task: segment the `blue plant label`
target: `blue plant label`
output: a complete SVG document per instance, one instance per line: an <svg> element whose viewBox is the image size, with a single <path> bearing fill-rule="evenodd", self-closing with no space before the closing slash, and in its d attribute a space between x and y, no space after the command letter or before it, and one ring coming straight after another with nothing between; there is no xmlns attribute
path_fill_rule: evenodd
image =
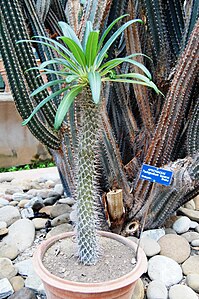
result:
<svg viewBox="0 0 199 299"><path fill-rule="evenodd" d="M140 179L147 180L152 182L157 183L168 186L169 185L170 185L173 173L172 171L167 170L155 167L147 164L143 164L142 167L140 175Z"/></svg>

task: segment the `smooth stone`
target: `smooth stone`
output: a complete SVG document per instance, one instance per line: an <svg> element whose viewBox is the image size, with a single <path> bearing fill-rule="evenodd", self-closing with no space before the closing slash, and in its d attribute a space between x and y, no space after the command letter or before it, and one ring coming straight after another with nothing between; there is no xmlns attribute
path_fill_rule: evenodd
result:
<svg viewBox="0 0 199 299"><path fill-rule="evenodd" d="M12 201L9 203L11 206L15 206L14 207L18 205L18 201Z"/></svg>
<svg viewBox="0 0 199 299"><path fill-rule="evenodd" d="M169 299L198 299L197 295L196 294L192 289L187 286L183 285L175 285L171 287L169 291Z"/></svg>
<svg viewBox="0 0 199 299"><path fill-rule="evenodd" d="M37 298L33 290L29 289L30 288L23 287L23 288L16 292L7 299L37 299Z"/></svg>
<svg viewBox="0 0 199 299"><path fill-rule="evenodd" d="M156 240L155 242L155 240L148 237L143 237L142 239L141 237L140 245L144 251L147 256L147 257L151 257L158 254L159 253L161 248L160 247L160 246Z"/></svg>
<svg viewBox="0 0 199 299"><path fill-rule="evenodd" d="M133 295L132 295L131 299L144 299L144 293L145 293L144 289L144 285L141 279L139 278L136 283Z"/></svg>
<svg viewBox="0 0 199 299"><path fill-rule="evenodd" d="M167 289L165 285L162 281L156 280L154 280L150 282L147 289L147 298L150 299L167 299L168 297L168 293Z"/></svg>
<svg viewBox="0 0 199 299"><path fill-rule="evenodd" d="M175 221L173 225L173 229L179 234L181 234L187 232L189 230L191 221L188 217L184 216L181 217Z"/></svg>
<svg viewBox="0 0 199 299"><path fill-rule="evenodd" d="M46 188L54 188L56 184L53 180L47 180L45 183Z"/></svg>
<svg viewBox="0 0 199 299"><path fill-rule="evenodd" d="M12 263L10 259L6 258L0 258L0 279L4 278L8 278L9 279L13 277L17 274L17 270Z"/></svg>
<svg viewBox="0 0 199 299"><path fill-rule="evenodd" d="M158 242L161 248L160 253L160 255L166 256L174 260L178 263L181 263L185 261L190 255L191 250L188 241L184 238L178 235L172 234L168 234L160 238Z"/></svg>
<svg viewBox="0 0 199 299"><path fill-rule="evenodd" d="M4 206L9 205L9 201L3 198L0 198L0 205Z"/></svg>
<svg viewBox="0 0 199 299"><path fill-rule="evenodd" d="M65 213L63 214L58 216L51 221L51 226L52 226L54 227L64 223L68 223L70 220L70 213Z"/></svg>
<svg viewBox="0 0 199 299"><path fill-rule="evenodd" d="M11 183L13 186L17 186L21 188L20 189L22 190L22 192L26 191L25 192L30 189L31 184L31 180L29 178L25 178L25 176L23 179L19 178L20 179L16 178L14 180L13 179Z"/></svg>
<svg viewBox="0 0 199 299"><path fill-rule="evenodd" d="M35 273L34 275L30 275L26 278L25 283L25 287L26 287L38 292L39 289L43 288L43 285L41 280Z"/></svg>
<svg viewBox="0 0 199 299"><path fill-rule="evenodd" d="M182 275L182 270L178 263L173 260L170 258L163 256L158 255L151 258L150 259L148 263L148 274L151 280L159 280L161 281L168 287L177 283L182 280L183 276Z"/></svg>
<svg viewBox="0 0 199 299"><path fill-rule="evenodd" d="M27 259L19 262L15 264L16 269L17 269L19 274L22 276L27 276L36 275L33 267L32 258L28 259Z"/></svg>
<svg viewBox="0 0 199 299"><path fill-rule="evenodd" d="M44 198L44 202L43 200L45 206L50 206L48 205L52 206L58 201L61 196L59 195L55 195L57 196L52 196L45 199Z"/></svg>
<svg viewBox="0 0 199 299"><path fill-rule="evenodd" d="M73 231L74 230L72 225L71 225L67 223L63 224L62 224L53 228L52 229L52 230L47 233L46 238L47 239L53 236L61 234L65 232Z"/></svg>
<svg viewBox="0 0 199 299"><path fill-rule="evenodd" d="M10 182L15 178L11 175L8 175L7 174L3 175L0 179L0 183L6 182Z"/></svg>
<svg viewBox="0 0 199 299"><path fill-rule="evenodd" d="M39 211L44 205L42 197L38 196L37 196L35 197L34 197L30 200L29 201L24 207L27 208L32 208L34 212L35 211Z"/></svg>
<svg viewBox="0 0 199 299"><path fill-rule="evenodd" d="M38 196L42 198L43 200L49 197L52 197L50 195L52 191L50 190L52 189L46 189L42 188L41 190L38 190L37 195Z"/></svg>
<svg viewBox="0 0 199 299"><path fill-rule="evenodd" d="M65 194L64 193L64 189L62 184L56 184L53 190L55 192L61 195Z"/></svg>
<svg viewBox="0 0 199 299"><path fill-rule="evenodd" d="M195 231L199 233L199 225L197 225L197 228L196 226Z"/></svg>
<svg viewBox="0 0 199 299"><path fill-rule="evenodd" d="M186 283L190 288L199 293L199 274L188 274L186 278Z"/></svg>
<svg viewBox="0 0 199 299"><path fill-rule="evenodd" d="M9 244L9 245L3 242L1 242L0 245L0 255L1 259L3 257L7 258L11 260L13 260L18 256L19 252L16 246L14 245Z"/></svg>
<svg viewBox="0 0 199 299"><path fill-rule="evenodd" d="M51 197L54 197L61 198L61 195L58 193L53 190L55 189L46 189L42 188L42 189L38 191L38 195L39 195L44 199Z"/></svg>
<svg viewBox="0 0 199 299"><path fill-rule="evenodd" d="M29 208L25 208L21 210L21 215L22 219L29 219L34 218L34 212L32 208L30 206Z"/></svg>
<svg viewBox="0 0 199 299"><path fill-rule="evenodd" d="M47 215L47 216L51 216L50 215L52 208L52 206L46 206L42 207L39 211L39 213L43 214L43 213Z"/></svg>
<svg viewBox="0 0 199 299"><path fill-rule="evenodd" d="M6 222L7 226L10 226L11 225L16 221L21 218L18 208L11 206L5 206L1 208L0 209L0 217L1 221L2 221Z"/></svg>
<svg viewBox="0 0 199 299"><path fill-rule="evenodd" d="M41 184L37 181L31 181L30 184L29 189L35 189L40 190L42 188Z"/></svg>
<svg viewBox="0 0 199 299"><path fill-rule="evenodd" d="M17 247L20 252L22 252L26 249L30 247L33 243L35 236L35 229L34 225L31 220L27 219L22 219L18 220L13 224L9 227L9 232L7 236L5 237L4 238L4 242L8 244L13 244Z"/></svg>
<svg viewBox="0 0 199 299"><path fill-rule="evenodd" d="M69 205L65 204L56 204L56 205L52 207L51 214L49 215L53 218L54 218L61 215L66 213L70 213L72 209Z"/></svg>
<svg viewBox="0 0 199 299"><path fill-rule="evenodd" d="M184 204L184 207L188 209L195 210L195 203L193 199Z"/></svg>
<svg viewBox="0 0 199 299"><path fill-rule="evenodd" d="M37 181L39 183L45 183L47 180L48 179L43 176L42 176L38 178L33 181Z"/></svg>
<svg viewBox="0 0 199 299"><path fill-rule="evenodd" d="M38 189L31 189L27 191L26 194L32 198L37 196L39 191Z"/></svg>
<svg viewBox="0 0 199 299"><path fill-rule="evenodd" d="M197 240L193 240L191 243L191 245L195 247L199 247L199 239L195 239Z"/></svg>
<svg viewBox="0 0 199 299"><path fill-rule="evenodd" d="M5 194L14 195L12 194L19 193L23 193L23 189L15 186L11 186L5 190Z"/></svg>
<svg viewBox="0 0 199 299"><path fill-rule="evenodd" d="M191 229L195 229L198 225L198 222L194 221L191 221L190 227Z"/></svg>
<svg viewBox="0 0 199 299"><path fill-rule="evenodd" d="M199 210L199 195L197 195L193 200L195 204L195 209L198 210Z"/></svg>
<svg viewBox="0 0 199 299"><path fill-rule="evenodd" d="M192 210L181 207L179 209L180 213L181 212L192 220L195 221L199 222L199 211L197 210Z"/></svg>
<svg viewBox="0 0 199 299"><path fill-rule="evenodd" d="M4 279L0 279L0 299L2 299L6 298L12 294L14 293L14 291L12 287L12 286L7 278L2 278ZM21 297L20 299L22 299Z"/></svg>
<svg viewBox="0 0 199 299"><path fill-rule="evenodd" d="M1 228L0 231L0 236L4 236L4 235L8 234L8 228Z"/></svg>
<svg viewBox="0 0 199 299"><path fill-rule="evenodd" d="M195 232L187 232L181 235L184 239L185 238L190 244L193 240L199 239L199 233Z"/></svg>
<svg viewBox="0 0 199 299"><path fill-rule="evenodd" d="M18 203L18 207L20 208L24 208L24 206L31 200L27 199L23 199L19 201L21 202Z"/></svg>
<svg viewBox="0 0 199 299"><path fill-rule="evenodd" d="M16 277L12 277L10 280L10 282L15 292L18 291L23 288L25 284L24 279L20 276L14 276Z"/></svg>
<svg viewBox="0 0 199 299"><path fill-rule="evenodd" d="M153 229L151 230L147 230L142 233L141 238L146 237L148 237L155 240L156 241L158 241L164 234L165 236L165 230L163 229Z"/></svg>
<svg viewBox="0 0 199 299"><path fill-rule="evenodd" d="M185 275L192 274L199 274L199 256L197 255L198 256L194 255L196 256L191 256L182 264L182 268L183 272Z"/></svg>
<svg viewBox="0 0 199 299"><path fill-rule="evenodd" d="M69 206L73 206L71 205L75 204L75 200L71 197L68 197L64 198L59 199L59 201L58 201L61 205L61 203L64 204L68 204Z"/></svg>
<svg viewBox="0 0 199 299"><path fill-rule="evenodd" d="M47 224L48 219L44 218L34 218L32 221L34 225L36 230L38 230L44 228L45 228L46 222Z"/></svg>
<svg viewBox="0 0 199 299"><path fill-rule="evenodd" d="M29 200L33 197L26 193L14 193L13 196L13 201L21 202L19 201L24 200Z"/></svg>

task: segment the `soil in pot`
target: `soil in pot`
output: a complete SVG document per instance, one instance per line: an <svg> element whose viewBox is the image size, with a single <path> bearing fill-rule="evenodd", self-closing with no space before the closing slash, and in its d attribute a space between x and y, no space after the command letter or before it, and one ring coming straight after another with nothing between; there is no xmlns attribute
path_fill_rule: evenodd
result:
<svg viewBox="0 0 199 299"><path fill-rule="evenodd" d="M44 255L43 259L43 263L45 267L48 271L54 275L67 280L88 283L93 283L106 281L113 280L122 276L132 271L135 266L135 253L133 249L113 239L108 238L104 237L99 237L100 249L101 247L99 261L94 265L90 266L86 266L79 263L76 255L74 254L77 252L76 243L74 238L68 238L57 241L50 247L48 249Z"/></svg>

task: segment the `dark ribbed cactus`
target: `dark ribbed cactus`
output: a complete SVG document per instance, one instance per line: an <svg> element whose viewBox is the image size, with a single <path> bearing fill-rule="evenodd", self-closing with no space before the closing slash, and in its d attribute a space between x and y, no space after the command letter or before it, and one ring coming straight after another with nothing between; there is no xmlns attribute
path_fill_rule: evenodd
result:
<svg viewBox="0 0 199 299"><path fill-rule="evenodd" d="M161 225L170 214L177 210L179 206L198 194L198 175L197 158L199 139L197 80L198 62L198 30L199 2L179 0L173 1L153 0L129 1L109 0L85 1L84 6L78 1L61 1L21 0L8 1L1 0L1 52L16 105L23 119L27 118L33 110L35 106L47 96L46 90L33 99L29 97L31 91L41 85L42 81L41 77L36 78L37 70L33 70L28 73L24 73L25 69L36 66L36 62L34 58L29 44L16 44L15 40L28 38L27 31L31 35L49 35L53 38L60 34L60 29L57 25L57 21L67 21L74 29L81 40L84 34L86 22L90 19L96 27L103 32L114 19L125 13L129 13L129 19L140 18L145 21L145 26L137 25L128 28L125 32L110 48L107 54L112 58L125 56L133 52L140 52L151 57L152 61L143 56L138 56L134 58L137 62L145 63L150 70L154 81L165 96L156 95L153 91L138 85L130 86L121 82L104 88L104 102L101 110L102 120L100 124L100 134L98 140L98 177L95 183L100 191L99 203L103 212L102 197L106 207L106 192L118 188L123 190L123 194L125 213L119 225L119 231L134 220L141 221L148 204L151 187L150 183L139 180L139 172L143 162L162 167L166 165L174 169L177 185L171 185L168 189L156 188L146 223L147 228ZM76 168L77 164L79 135L81 121L79 108L75 103L71 108L58 135L53 128L53 121L61 96L57 96L56 101L51 101L36 115L32 118L28 125L32 133L43 143L48 146L56 162L65 191L68 196L76 196L76 188L75 179L77 175ZM54 52L40 45L35 46L41 62L56 56ZM135 66L131 67L125 63L115 70L117 75L128 71L139 72L139 68ZM111 29L109 36L123 24L123 19ZM188 177L182 177L186 169L190 175L191 179L188 185ZM183 181L187 187L176 193ZM50 73L46 80L52 80L55 75ZM52 87L52 92L56 92L57 87ZM57 70L56 65L52 67Z"/></svg>

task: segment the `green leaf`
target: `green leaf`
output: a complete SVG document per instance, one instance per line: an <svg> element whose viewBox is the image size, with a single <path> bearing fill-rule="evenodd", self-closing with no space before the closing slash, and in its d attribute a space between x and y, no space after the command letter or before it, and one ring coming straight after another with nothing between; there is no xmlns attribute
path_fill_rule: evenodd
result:
<svg viewBox="0 0 199 299"><path fill-rule="evenodd" d="M60 26L64 36L69 38L73 40L81 49L82 51L83 49L81 43L77 36L73 30L67 23L61 21L57 23L60 25L58 26Z"/></svg>
<svg viewBox="0 0 199 299"><path fill-rule="evenodd" d="M101 77L99 73L97 72L89 72L88 74L88 78L91 90L93 100L95 104L98 104L100 100L101 90Z"/></svg>
<svg viewBox="0 0 199 299"><path fill-rule="evenodd" d="M151 81L152 78L151 73L149 71L143 64L134 60L130 59L125 59L125 62L129 62L129 63L134 65L141 69Z"/></svg>
<svg viewBox="0 0 199 299"><path fill-rule="evenodd" d="M86 50L86 46L88 38L89 35L92 30L93 32L92 23L89 21L86 22L86 27L84 35L82 45L83 43L83 48L84 52Z"/></svg>
<svg viewBox="0 0 199 299"><path fill-rule="evenodd" d="M105 75L111 70L122 63L127 62L136 66L142 70L147 76L151 81L152 76L151 75L151 74L147 68L141 63L134 60L130 59L126 57L122 58L118 58L111 60L101 66L103 67L99 68L104 70L100 71L101 76L103 76Z"/></svg>
<svg viewBox="0 0 199 299"><path fill-rule="evenodd" d="M65 80L66 83L70 83L76 80L78 80L79 76L75 75L68 75Z"/></svg>
<svg viewBox="0 0 199 299"><path fill-rule="evenodd" d="M83 87L80 85L76 86L72 86L74 87L65 95L60 104L56 113L54 125L54 127L57 131L58 130L62 123L65 117L65 116L74 100L77 95L81 92Z"/></svg>
<svg viewBox="0 0 199 299"><path fill-rule="evenodd" d="M89 35L86 46L86 51L85 53L87 66L90 67L92 66L96 58L98 45L99 31L91 31Z"/></svg>
<svg viewBox="0 0 199 299"><path fill-rule="evenodd" d="M56 71L48 69L44 69L44 72L42 69L42 72L38 75L35 77L37 78L41 76L50 74L54 74L61 77L66 78L69 74L70 76L70 73L62 71Z"/></svg>
<svg viewBox="0 0 199 299"><path fill-rule="evenodd" d="M66 55L62 55L67 61L71 63L72 62L75 67L75 65L76 61L74 57L73 53L72 53L63 45L59 42L58 42L53 39L43 36L35 36L32 38L38 38L46 40L52 43L63 51ZM59 50L55 50L60 54L61 55ZM52 45L47 43L46 43L48 45ZM57 49L56 46L55 49ZM61 53L63 54L62 51ZM61 38L60 36L59 38Z"/></svg>
<svg viewBox="0 0 199 299"><path fill-rule="evenodd" d="M115 24L121 19L127 16L129 16L129 14L124 14L126 15L123 15L114 20L107 28L104 32L100 39L98 46L98 51L99 51L106 37Z"/></svg>
<svg viewBox="0 0 199 299"><path fill-rule="evenodd" d="M128 59L138 56L143 56L147 58L152 61L152 59L148 56L144 54L140 53L135 53L128 56L119 58L112 59L106 62L100 66L99 71L101 72L104 68L104 71L107 67L111 67L110 68L109 70L120 64L124 62L124 61L121 60L124 59Z"/></svg>
<svg viewBox="0 0 199 299"><path fill-rule="evenodd" d="M70 87L65 87L67 88L64 88L60 90L56 91L56 92L51 94L43 100L36 106L31 114L27 119L22 122L22 125L26 125L39 110L49 101L55 97L59 95L63 92L67 90Z"/></svg>
<svg viewBox="0 0 199 299"><path fill-rule="evenodd" d="M54 74L59 76L66 77L69 75L70 75L72 74L68 72L63 70L57 71L58 70L53 70L46 68L48 69L43 69L39 71L42 71L42 74Z"/></svg>
<svg viewBox="0 0 199 299"><path fill-rule="evenodd" d="M152 81L149 81L148 83L141 81L132 80L128 79L119 79L115 78L117 79L107 78L103 78L102 81L120 82L123 83L137 84L149 87L155 90L158 95L159 93L163 95L159 89L157 87Z"/></svg>
<svg viewBox="0 0 199 299"><path fill-rule="evenodd" d="M98 58L97 56L96 63L97 67L99 67L106 54L106 53L110 47L121 33L129 26L136 22L144 23L143 22L143 21L139 19L133 19L135 20L131 20L122 25L109 39L105 44L99 53Z"/></svg>
<svg viewBox="0 0 199 299"><path fill-rule="evenodd" d="M137 73L126 73L128 74L124 74L116 75L115 77L116 79L125 78L125 79L132 78L140 80L150 85L150 87L154 89L157 92L155 93L159 93L160 92L156 85L154 84L156 83L154 83L145 76L141 74Z"/></svg>
<svg viewBox="0 0 199 299"><path fill-rule="evenodd" d="M28 42L33 43L37 43L42 44L54 50L55 51L67 61L70 67L71 68L75 71L79 71L78 68L73 60L74 60L74 58L71 52L65 47L59 43L51 39L46 37L38 36L38 38L42 38L50 41L55 44L63 50L63 52L61 51L57 48L51 44L46 42L35 40L23 40L17 41L17 43Z"/></svg>
<svg viewBox="0 0 199 299"><path fill-rule="evenodd" d="M61 80L54 80L47 83L39 87L30 94L30 97L32 97L39 93L45 89L51 86L59 84L65 82L65 80L63 79Z"/></svg>
<svg viewBox="0 0 199 299"><path fill-rule="evenodd" d="M80 65L81 66L84 68L86 65L86 61L84 53L80 47L71 39L67 37L63 36L59 38L64 41L64 42L69 48L72 53L77 61Z"/></svg>

